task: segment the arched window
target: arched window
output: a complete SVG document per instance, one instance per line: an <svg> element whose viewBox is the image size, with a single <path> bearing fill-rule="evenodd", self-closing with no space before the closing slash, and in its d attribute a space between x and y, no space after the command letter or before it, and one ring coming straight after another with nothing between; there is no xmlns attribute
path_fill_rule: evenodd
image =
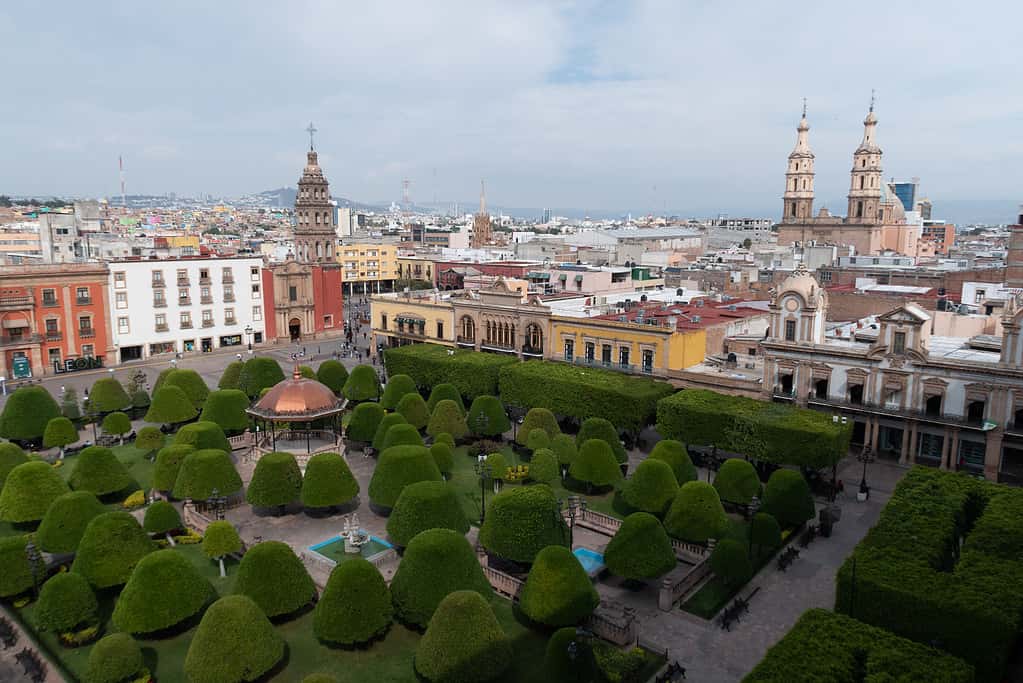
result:
<svg viewBox="0 0 1023 683"><path fill-rule="evenodd" d="M526 341L527 349L539 353L543 347L543 333L539 326L534 323L530 323L526 329Z"/></svg>

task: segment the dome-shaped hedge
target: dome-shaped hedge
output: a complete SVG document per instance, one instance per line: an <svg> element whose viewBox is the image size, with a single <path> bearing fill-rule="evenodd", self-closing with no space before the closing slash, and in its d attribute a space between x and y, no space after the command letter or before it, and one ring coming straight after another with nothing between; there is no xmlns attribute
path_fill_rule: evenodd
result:
<svg viewBox="0 0 1023 683"><path fill-rule="evenodd" d="M578 455L570 468L570 474L574 480L593 486L600 487L610 486L618 482L622 477L621 469L610 446L604 441L600 439L591 439L581 443Z"/></svg>
<svg viewBox="0 0 1023 683"><path fill-rule="evenodd" d="M213 594L213 590L209 583L183 555L175 550L167 549L154 552L141 559L118 598L112 616L113 623L119 630L133 634L151 633L172 627L199 612Z"/></svg>
<svg viewBox="0 0 1023 683"><path fill-rule="evenodd" d="M479 436L499 437L512 428L502 403L497 397L488 395L480 395L473 400L466 419L467 426L472 434Z"/></svg>
<svg viewBox="0 0 1023 683"><path fill-rule="evenodd" d="M376 400L381 394L380 382L373 367L366 365L358 365L352 370L343 388L343 394L350 401L361 401Z"/></svg>
<svg viewBox="0 0 1023 683"><path fill-rule="evenodd" d="M772 515L781 525L798 526L814 518L815 512L814 500L805 479L798 471L779 469L772 473L764 490L762 511Z"/></svg>
<svg viewBox="0 0 1023 683"><path fill-rule="evenodd" d="M240 390L240 378L244 363L241 361L233 361L224 369L217 386L219 390Z"/></svg>
<svg viewBox="0 0 1023 683"><path fill-rule="evenodd" d="M351 418L346 429L346 437L354 441L368 442L372 441L379 426L385 415L384 409L378 403L359 403L352 412Z"/></svg>
<svg viewBox="0 0 1023 683"><path fill-rule="evenodd" d="M414 381L409 375L403 374L397 374L390 377L384 387L380 402L382 406L389 411L395 410L400 400L406 395L412 393L419 393Z"/></svg>
<svg viewBox="0 0 1023 683"><path fill-rule="evenodd" d="M207 527L202 542L202 548L205 555L211 559L222 558L229 554L239 552L243 544L234 526L226 520L219 520L210 523Z"/></svg>
<svg viewBox="0 0 1023 683"><path fill-rule="evenodd" d="M443 443L449 446L453 450L456 446L454 437L448 433L439 433L433 437L433 443Z"/></svg>
<svg viewBox="0 0 1023 683"><path fill-rule="evenodd" d="M115 633L104 637L95 644L89 654L87 669L84 677L85 683L125 683L125 681L134 681L144 668L143 655L137 642L127 633Z"/></svg>
<svg viewBox="0 0 1023 683"><path fill-rule="evenodd" d="M325 508L342 505L352 500L359 494L360 486L342 456L336 453L320 453L309 459L303 480L300 497L303 505L308 508Z"/></svg>
<svg viewBox="0 0 1023 683"><path fill-rule="evenodd" d="M718 492L721 500L741 505L747 505L751 502L753 497L759 495L761 488L759 477L753 465L743 459L729 458L724 461L716 474L713 485Z"/></svg>
<svg viewBox="0 0 1023 683"><path fill-rule="evenodd" d="M92 446L85 449L76 456L74 466L69 479L69 483L72 489L89 491L101 496L123 490L134 482L124 464L120 462L109 448L98 446Z"/></svg>
<svg viewBox="0 0 1023 683"><path fill-rule="evenodd" d="M115 511L97 515L88 524L77 551L71 570L84 576L93 587L100 589L121 585L127 582L134 568L143 557L157 548L134 517L128 512Z"/></svg>
<svg viewBox="0 0 1023 683"><path fill-rule="evenodd" d="M94 383L89 393L89 400L92 408L96 413L104 414L123 410L131 406L132 402L130 397L120 382L112 377L104 377Z"/></svg>
<svg viewBox="0 0 1023 683"><path fill-rule="evenodd" d="M321 383L328 387L337 396L341 396L344 385L348 378L348 372L342 363L336 360L331 359L322 362L317 369L316 374L316 379Z"/></svg>
<svg viewBox="0 0 1023 683"><path fill-rule="evenodd" d="M276 541L265 541L250 548L243 556L236 576L235 593L246 595L256 603L266 616L271 618L294 613L311 602L316 594L316 588L302 562L287 544Z"/></svg>
<svg viewBox="0 0 1023 683"><path fill-rule="evenodd" d="M656 578L674 569L677 562L675 553L668 536L659 520L652 515L645 512L637 512L626 517L619 529L604 551L604 560L609 570L614 574L624 578L641 581Z"/></svg>
<svg viewBox="0 0 1023 683"><path fill-rule="evenodd" d="M454 488L446 482L423 481L407 485L400 495L387 522L387 533L392 542L399 546L406 546L416 535L425 530L437 528L450 529L462 535L469 531L469 522L461 506Z"/></svg>
<svg viewBox="0 0 1023 683"><path fill-rule="evenodd" d="M625 483L622 489L622 496L625 502L633 508L659 516L663 515L673 500L679 488L671 467L663 460L646 458L638 465L632 475Z"/></svg>
<svg viewBox="0 0 1023 683"><path fill-rule="evenodd" d="M16 466L9 473L0 494L0 519L7 522L20 523L37 521L42 519L52 502L62 495L69 492L68 486L56 471L47 462L31 461Z"/></svg>
<svg viewBox="0 0 1023 683"><path fill-rule="evenodd" d="M367 642L386 632L392 620L393 610L390 591L383 577L374 565L362 558L352 558L338 565L331 573L321 598L316 605L313 621L313 633L322 641L344 645L352 645Z"/></svg>
<svg viewBox="0 0 1023 683"><path fill-rule="evenodd" d="M669 535L682 540L701 543L713 538L718 538L725 530L728 520L716 490L706 482L690 481L681 486L664 520L664 525Z"/></svg>
<svg viewBox="0 0 1023 683"><path fill-rule="evenodd" d="M712 571L727 585L734 588L747 582L753 576L753 569L748 556L746 544L735 539L725 538L720 541L714 549L709 560Z"/></svg>
<svg viewBox="0 0 1023 683"><path fill-rule="evenodd" d="M538 553L519 596L519 607L526 616L536 622L551 626L563 626L576 625L589 616L600 602L600 598L579 561L568 548L559 545L546 547Z"/></svg>
<svg viewBox="0 0 1023 683"><path fill-rule="evenodd" d="M582 424L576 438L577 446L581 449L587 440L596 439L602 440L610 446L617 463L623 463L627 461L627 454L621 442L617 428L609 421L603 418L592 417L585 420Z"/></svg>
<svg viewBox="0 0 1023 683"><path fill-rule="evenodd" d="M252 599L243 595L229 595L218 600L206 611L189 645L184 664L185 675L190 683L237 683L255 681L272 669L285 655L285 642Z"/></svg>
<svg viewBox="0 0 1023 683"><path fill-rule="evenodd" d="M53 418L47 423L43 437L43 444L44 448L60 448L60 457L63 457L65 445L66 446L79 440L79 434L77 429L74 425L71 420L66 417L59 417ZM105 425L104 423L104 431L108 431ZM130 431L130 423L127 431ZM0 482L2 482L2 477L0 477Z"/></svg>
<svg viewBox="0 0 1023 683"><path fill-rule="evenodd" d="M117 411L106 415L102 421L101 427L104 433L108 435L115 435L121 437L123 444L123 435L131 432L131 419L127 414Z"/></svg>
<svg viewBox="0 0 1023 683"><path fill-rule="evenodd" d="M456 440L463 438L469 433L463 410L453 401L444 399L438 401L432 412L426 431L431 436L435 436L441 433L448 433Z"/></svg>
<svg viewBox="0 0 1023 683"><path fill-rule="evenodd" d="M29 461L28 457L18 445L8 442L2 442L0 445L0 490L2 490L4 484L11 470L18 466Z"/></svg>
<svg viewBox="0 0 1023 683"><path fill-rule="evenodd" d="M302 488L302 474L294 455L287 452L272 452L263 455L257 462L250 482L246 492L246 498L250 505L258 507L273 507L286 505L298 499Z"/></svg>
<svg viewBox="0 0 1023 683"><path fill-rule="evenodd" d="M543 449L549 449L551 440L547 433L542 429L537 428L530 431L526 441L526 448L532 452Z"/></svg>
<svg viewBox="0 0 1023 683"><path fill-rule="evenodd" d="M173 491L173 496L178 499L206 500L211 496L213 490L217 489L220 495L229 496L239 492L242 487L242 481L228 455L225 451L214 449L195 450L187 455L181 465Z"/></svg>
<svg viewBox="0 0 1023 683"><path fill-rule="evenodd" d="M157 451L165 445L166 441L166 436L158 427L150 425L143 427L138 430L135 442L135 447L148 452Z"/></svg>
<svg viewBox="0 0 1023 683"><path fill-rule="evenodd" d="M443 400L449 400L455 403L463 417L466 412L460 391L453 384L447 383L441 383L434 386L431 391L427 404L431 416L435 410L438 403Z"/></svg>
<svg viewBox="0 0 1023 683"><path fill-rule="evenodd" d="M435 441L430 447L430 452L439 471L444 475L450 474L454 468L454 457L452 447L446 441Z"/></svg>
<svg viewBox="0 0 1023 683"><path fill-rule="evenodd" d="M368 491L371 502L385 508L393 508L402 491L407 485L421 481L441 481L442 477L428 449L422 446L396 446L382 452L372 475Z"/></svg>
<svg viewBox="0 0 1023 683"><path fill-rule="evenodd" d="M483 572L474 550L463 534L449 529L436 528L421 532L409 542L397 571L391 583L391 589L396 618L404 623L425 627L430 621L437 607L448 594L460 590L472 590L488 598L492 595L492 589Z"/></svg>
<svg viewBox="0 0 1023 683"><path fill-rule="evenodd" d="M27 441L40 439L44 434L46 425L51 419L61 416L60 408L48 391L40 386L23 386L11 393L0 415L0 437L14 440Z"/></svg>
<svg viewBox="0 0 1023 683"><path fill-rule="evenodd" d="M571 435L565 434L557 434L551 441L551 449L555 454L560 466L570 466L575 460L578 454L578 450L575 439Z"/></svg>
<svg viewBox="0 0 1023 683"><path fill-rule="evenodd" d="M389 430L394 426L401 424L407 424L405 419L400 413L389 413L380 420L372 440L372 446L377 451L383 451L384 445Z"/></svg>
<svg viewBox="0 0 1023 683"><path fill-rule="evenodd" d="M172 445L162 447L157 454L152 483L152 489L168 492L173 490L182 464L185 458L195 450L191 445Z"/></svg>
<svg viewBox="0 0 1023 683"><path fill-rule="evenodd" d="M592 636L581 634L573 627L564 627L555 631L548 641L545 652L544 669L550 681L595 681L602 680L603 676L597 672L595 658L592 651Z"/></svg>
<svg viewBox="0 0 1023 683"><path fill-rule="evenodd" d="M511 644L487 601L476 591L456 591L447 596L440 604L416 650L414 665L416 671L430 683L475 683L499 678L510 667L512 656Z"/></svg>
<svg viewBox="0 0 1023 683"><path fill-rule="evenodd" d="M492 479L504 480L509 466L507 460L503 453L499 452L493 452L486 456L485 461L490 473Z"/></svg>
<svg viewBox="0 0 1023 683"><path fill-rule="evenodd" d="M497 495L488 503L484 523L479 533L479 542L488 552L505 559L523 563L532 563L539 551L550 545L569 545L568 529L558 511L558 501L550 487L542 484L532 486L507 488Z"/></svg>
<svg viewBox="0 0 1023 683"><path fill-rule="evenodd" d="M227 389L211 392L205 402L200 418L200 423L213 423L219 426L224 434L238 434L244 432L249 426L249 418L245 411L249 406L249 397L239 389ZM196 447L218 447L215 445L204 445Z"/></svg>
<svg viewBox="0 0 1023 683"><path fill-rule="evenodd" d="M194 405L188 398L182 389L176 386L164 386L154 391L152 401L144 418L146 422L169 424L174 424L188 421L196 416L198 412Z"/></svg>
<svg viewBox="0 0 1023 683"><path fill-rule="evenodd" d="M181 389L194 407L198 410L202 408L209 394L209 388L196 370L181 368L177 368L167 375L162 386L165 388L169 386L175 386Z"/></svg>
<svg viewBox="0 0 1023 683"><path fill-rule="evenodd" d="M76 491L63 494L53 501L47 510L36 532L36 540L42 550L52 553L75 553L89 523L95 517L105 512L105 507L94 494L88 491Z"/></svg>
<svg viewBox="0 0 1023 683"><path fill-rule="evenodd" d="M255 356L246 361L239 376L239 389L252 399L257 398L262 390L271 388L285 379L284 373L278 362L271 357Z"/></svg>
<svg viewBox="0 0 1023 683"><path fill-rule="evenodd" d="M40 628L53 633L73 632L96 624L98 620L97 614L98 606L96 598L89 584L81 575L70 572L57 573L45 582L40 590L37 611L37 616Z"/></svg>
<svg viewBox="0 0 1023 683"><path fill-rule="evenodd" d="M150 534L166 534L174 530L182 528L181 518L176 508L166 500L159 500L154 502L146 508L142 527Z"/></svg>
<svg viewBox="0 0 1023 683"><path fill-rule="evenodd" d="M396 411L404 417L408 423L418 430L424 429L427 425L429 421L430 413L426 402L418 392L413 392L405 395L400 399L396 407Z"/></svg>
<svg viewBox="0 0 1023 683"><path fill-rule="evenodd" d="M753 516L750 534L752 545L761 550L772 550L780 546L782 541L781 534L781 528L777 521L772 515L762 512L758 512Z"/></svg>
<svg viewBox="0 0 1023 683"><path fill-rule="evenodd" d="M679 486L697 479L697 471L690 458L684 444L675 440L666 439L660 441L655 445L648 458L666 462L672 469Z"/></svg>
<svg viewBox="0 0 1023 683"><path fill-rule="evenodd" d="M526 414L522 423L517 430L516 441L521 445L528 445L528 439L531 432L536 429L542 429L547 437L552 440L561 433L560 427L553 413L549 409L536 407L538 408L531 408Z"/></svg>
<svg viewBox="0 0 1023 683"><path fill-rule="evenodd" d="M558 480L560 475L560 469L558 465L556 457L551 449L544 448L535 451L532 455L529 465L529 477L534 481L550 484Z"/></svg>
<svg viewBox="0 0 1023 683"><path fill-rule="evenodd" d="M222 428L216 422L206 421L199 421L184 426L176 434L173 443L175 445L189 445L198 450L215 449L230 453L233 449Z"/></svg>
<svg viewBox="0 0 1023 683"><path fill-rule="evenodd" d="M415 445L420 446L424 445L423 440L416 428L410 424L395 424L388 429L381 444L381 450L385 450L391 447L401 445Z"/></svg>
<svg viewBox="0 0 1023 683"><path fill-rule="evenodd" d="M0 598L7 598L22 594L32 588L33 582L31 567L27 556L26 549L29 536L16 536L0 537Z"/></svg>

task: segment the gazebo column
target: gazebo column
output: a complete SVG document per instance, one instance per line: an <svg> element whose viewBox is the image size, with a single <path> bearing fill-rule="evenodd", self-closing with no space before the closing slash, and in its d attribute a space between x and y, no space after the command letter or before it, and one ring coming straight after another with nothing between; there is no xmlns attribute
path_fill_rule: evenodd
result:
<svg viewBox="0 0 1023 683"><path fill-rule="evenodd" d="M271 420L271 424L272 442L273 450L276 451L276 427L275 422Z"/></svg>
<svg viewBox="0 0 1023 683"><path fill-rule="evenodd" d="M311 426L311 422L307 421L306 425L307 425L306 433L307 449L307 456L310 452L310 440Z"/></svg>

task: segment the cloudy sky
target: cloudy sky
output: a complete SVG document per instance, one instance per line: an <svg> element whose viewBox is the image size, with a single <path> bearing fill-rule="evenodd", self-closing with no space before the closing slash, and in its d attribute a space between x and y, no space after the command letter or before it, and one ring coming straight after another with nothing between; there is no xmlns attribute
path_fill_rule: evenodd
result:
<svg viewBox="0 0 1023 683"><path fill-rule="evenodd" d="M0 58L6 67L0 137L0 193L110 195L118 193L117 158L125 158L129 192L239 194L295 184L304 161L307 122L316 122L321 160L335 194L363 201L399 199L402 178L409 178L414 201L472 201L484 176L491 206L682 212L686 214L777 212L787 154L793 146L802 97L808 98L819 198L842 210L852 152L859 141L872 87L876 90L886 176L922 177L924 192L935 199L1008 199L1023 195L1023 58L1018 51L1023 2L847 2L557 1L320 2L308 1L98 2L13 0L0 5Z"/></svg>

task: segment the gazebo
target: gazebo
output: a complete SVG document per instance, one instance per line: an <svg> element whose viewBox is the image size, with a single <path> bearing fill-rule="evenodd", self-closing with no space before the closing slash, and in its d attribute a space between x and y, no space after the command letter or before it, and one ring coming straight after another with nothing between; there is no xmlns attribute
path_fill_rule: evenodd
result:
<svg viewBox="0 0 1023 683"><path fill-rule="evenodd" d="M312 455L320 452L337 451L341 445L341 416L348 401L336 397L330 389L316 380L304 378L296 366L291 379L283 380L273 387L251 407L245 411L256 420L255 449L261 453L280 450L295 452L301 466ZM295 441L304 443L304 452L292 445ZM279 423L285 423L287 427L281 428ZM279 448L278 441L283 442Z"/></svg>

